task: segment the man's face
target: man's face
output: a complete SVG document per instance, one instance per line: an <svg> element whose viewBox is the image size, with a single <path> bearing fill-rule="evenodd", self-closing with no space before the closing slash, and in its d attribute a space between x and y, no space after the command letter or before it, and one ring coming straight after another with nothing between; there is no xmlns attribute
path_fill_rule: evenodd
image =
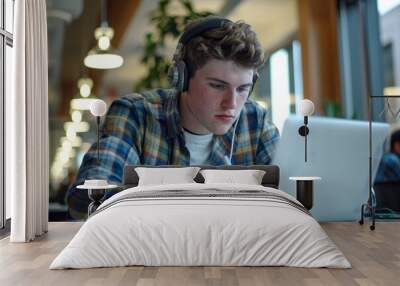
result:
<svg viewBox="0 0 400 286"><path fill-rule="evenodd" d="M207 62L203 67L197 70L189 83L189 89L183 100L183 107L186 111L183 117L183 126L193 132L200 134L213 133L219 135L225 134L229 129L240 114L248 95L252 85L253 73L253 69L239 66L232 61L227 61L212 59Z"/></svg>

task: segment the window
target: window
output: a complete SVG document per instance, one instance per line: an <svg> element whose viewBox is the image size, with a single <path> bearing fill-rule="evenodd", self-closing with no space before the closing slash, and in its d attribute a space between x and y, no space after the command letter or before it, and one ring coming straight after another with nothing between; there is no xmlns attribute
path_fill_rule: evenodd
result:
<svg viewBox="0 0 400 286"><path fill-rule="evenodd" d="M388 43L382 47L383 68L383 77L384 87L391 87L395 85L395 73L394 66L393 51L393 47L392 43Z"/></svg>
<svg viewBox="0 0 400 286"><path fill-rule="evenodd" d="M5 22L4 20L5 25L4 26L6 31L12 34L13 32L13 24L14 16L13 18L14 12L14 0L5 0L5 5L4 9L5 13Z"/></svg>
<svg viewBox="0 0 400 286"><path fill-rule="evenodd" d="M284 121L289 114L290 110L290 97L289 74L289 56L287 50L281 49L272 54L270 59L271 77L271 93L272 113L272 117L273 121L279 130L282 131Z"/></svg>
<svg viewBox="0 0 400 286"><path fill-rule="evenodd" d="M301 55L300 44L296 39L288 46L280 49L271 54L270 58L268 60L268 64L270 79L269 86L271 100L272 120L281 133L284 122L290 114L296 114L299 109L299 105L303 97L303 90L301 64Z"/></svg>
<svg viewBox="0 0 400 286"><path fill-rule="evenodd" d="M383 74L383 95L399 95L400 93L400 44L400 36L397 29L396 29L400 22L399 18L400 14L400 0L394 1L378 1L378 6L380 14L380 43L382 48ZM390 101L398 109L400 106L400 99L394 99ZM389 116L387 118L389 122L395 121Z"/></svg>
<svg viewBox="0 0 400 286"><path fill-rule="evenodd" d="M382 54L382 49L380 39L384 36L379 30L379 16L377 6L381 1L367 1L369 0L356 1L338 0L338 32L340 56L341 82L343 109L343 114L345 118L362 120L368 120L368 95L382 95L383 85ZM383 121L380 115L384 105L382 100L379 99L374 101L372 117L374 121ZM396 30L396 26L392 24L393 28L390 30Z"/></svg>
<svg viewBox="0 0 400 286"><path fill-rule="evenodd" d="M10 194L6 192L4 185L5 175L4 177L5 167L4 169L5 164L4 157L5 153L4 146L5 146L4 142L5 138L4 134L5 128L5 100L11 91L11 87L10 83L11 79L12 61L11 55L13 43L13 32L14 10L14 0L0 0L0 61L1 65L0 72L0 147L0 228L4 228L6 224L6 220L10 218L11 214L10 209Z"/></svg>

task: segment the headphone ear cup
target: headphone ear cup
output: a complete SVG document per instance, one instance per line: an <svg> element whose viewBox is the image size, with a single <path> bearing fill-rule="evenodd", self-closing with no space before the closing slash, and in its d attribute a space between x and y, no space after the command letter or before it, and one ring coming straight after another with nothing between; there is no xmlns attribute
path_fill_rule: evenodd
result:
<svg viewBox="0 0 400 286"><path fill-rule="evenodd" d="M177 68L179 76L179 80L177 88L180 92L187 91L188 87L187 78L188 77L187 73L187 69L186 65L184 61L179 61L177 64Z"/></svg>
<svg viewBox="0 0 400 286"><path fill-rule="evenodd" d="M179 75L177 67L175 63L176 62L173 62L168 69L167 76L168 82L170 83L171 87L176 89L177 88L177 84L179 80Z"/></svg>
<svg viewBox="0 0 400 286"><path fill-rule="evenodd" d="M175 89L180 92L185 91L187 87L187 77L186 66L184 62L182 61L177 61L179 62L175 63L169 67L167 77L170 84Z"/></svg>

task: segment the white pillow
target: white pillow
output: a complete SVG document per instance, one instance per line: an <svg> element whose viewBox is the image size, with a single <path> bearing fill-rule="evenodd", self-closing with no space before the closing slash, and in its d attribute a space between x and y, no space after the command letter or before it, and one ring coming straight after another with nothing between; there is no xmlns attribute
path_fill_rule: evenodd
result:
<svg viewBox="0 0 400 286"><path fill-rule="evenodd" d="M172 184L195 183L194 179L201 168L197 167L167 168L156 168L142 167L138 167L134 169L138 173L139 179L138 186L157 185Z"/></svg>
<svg viewBox="0 0 400 286"><path fill-rule="evenodd" d="M204 178L206 183L229 183L244 184L257 185L261 185L262 180L266 172L261 170L219 170L208 169L200 171L200 172Z"/></svg>

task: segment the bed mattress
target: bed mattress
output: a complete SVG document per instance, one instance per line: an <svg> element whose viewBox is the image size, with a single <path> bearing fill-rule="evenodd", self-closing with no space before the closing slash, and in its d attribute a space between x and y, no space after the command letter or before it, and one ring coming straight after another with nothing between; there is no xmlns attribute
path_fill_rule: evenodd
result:
<svg viewBox="0 0 400 286"><path fill-rule="evenodd" d="M136 187L122 191L105 201L98 209L84 224L72 240L50 265L50 269L108 267L136 265L153 266L277 266L351 268L350 264L343 254L330 239L318 223L295 198L277 189L252 185L228 184L203 184L193 183Z"/></svg>

